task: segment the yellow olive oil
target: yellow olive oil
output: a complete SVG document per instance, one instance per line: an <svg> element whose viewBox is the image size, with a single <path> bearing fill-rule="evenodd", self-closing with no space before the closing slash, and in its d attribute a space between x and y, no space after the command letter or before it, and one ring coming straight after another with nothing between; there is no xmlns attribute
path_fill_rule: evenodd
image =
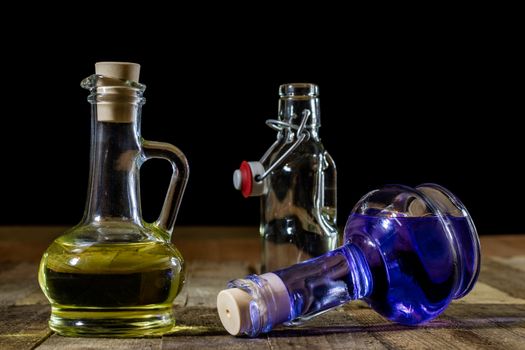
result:
<svg viewBox="0 0 525 350"><path fill-rule="evenodd" d="M134 243L124 243L68 244L67 240L59 239L49 247L42 260L39 273L39 279L45 293L52 305L50 327L63 335L120 336L136 336L164 333L173 327L172 302L182 287L184 280L184 264L180 253L170 244L158 241L150 241Z"/></svg>

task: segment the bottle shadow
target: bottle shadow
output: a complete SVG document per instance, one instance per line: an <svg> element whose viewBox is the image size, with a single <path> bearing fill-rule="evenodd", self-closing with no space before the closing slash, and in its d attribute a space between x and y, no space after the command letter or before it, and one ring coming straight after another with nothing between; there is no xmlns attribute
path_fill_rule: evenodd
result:
<svg viewBox="0 0 525 350"><path fill-rule="evenodd" d="M479 304L453 303L443 314L433 321L417 326L405 326L391 322L381 317L370 308L360 305L348 307L344 307L317 317L300 326L292 327L279 326L268 334L259 335L259 338L269 337L300 337L347 333L368 333L391 332L420 331L438 329L458 329L465 330L499 328L522 328L525 321L525 304ZM172 336L223 335L227 334L221 324L215 308L203 307L194 307L174 308L177 324L168 335Z"/></svg>
<svg viewBox="0 0 525 350"><path fill-rule="evenodd" d="M370 322L372 310L366 311L362 309L357 314L351 310L345 313L345 320L333 321L329 322L330 314L326 315L324 326L318 322L313 323L308 322L303 325L293 328L279 327L268 334L272 337L299 337L325 335L343 333L362 333L395 332L441 329L460 329L465 330L499 328L522 328L525 321L525 304L453 304L440 317L425 324L414 326L407 326L390 322L378 316L372 317L378 319L378 323Z"/></svg>

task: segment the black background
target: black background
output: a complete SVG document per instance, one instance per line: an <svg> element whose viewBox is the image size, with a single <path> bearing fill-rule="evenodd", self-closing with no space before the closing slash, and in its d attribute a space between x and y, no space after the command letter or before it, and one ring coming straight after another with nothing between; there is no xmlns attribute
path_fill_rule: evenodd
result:
<svg viewBox="0 0 525 350"><path fill-rule="evenodd" d="M351 18L323 19L325 26L304 17L256 20L247 14L233 22L226 18L190 16L178 12L163 26L155 27L136 21L70 16L68 21L54 27L52 18L40 18L27 33L13 37L7 31L2 56L2 137L3 163L1 176L3 207L0 224L75 224L82 216L87 188L90 120L87 92L79 87L80 80L93 73L96 61L119 60L141 63L141 82L147 85L141 132L146 139L175 143L188 157L191 169L190 181L178 218L179 225L258 225L259 199L245 199L231 187L231 174L242 160L258 160L275 139L275 132L264 126L265 119L277 117L278 85L290 82L311 82L321 86L322 140L338 166L338 222L343 225L355 202L367 192L385 183L401 183L413 186L423 182L438 182L459 196L470 211L481 233L525 233L522 217L523 179L523 88L523 62L520 52L523 41L509 22L502 20L495 24L485 19L475 23L441 18L426 24L426 17L414 22L370 20L356 24ZM145 218L152 221L160 209L170 170L161 160L145 163L142 172L142 203Z"/></svg>

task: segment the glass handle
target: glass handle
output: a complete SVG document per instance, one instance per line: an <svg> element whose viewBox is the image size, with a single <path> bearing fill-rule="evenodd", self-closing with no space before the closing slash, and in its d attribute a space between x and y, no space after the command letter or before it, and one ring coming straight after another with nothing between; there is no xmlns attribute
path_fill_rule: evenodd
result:
<svg viewBox="0 0 525 350"><path fill-rule="evenodd" d="M168 143L149 141L144 140L142 145L145 161L154 158L165 159L171 163L173 172L160 215L154 224L160 228L167 231L171 235L173 231L177 215L183 195L185 189L189 178L189 166L185 155L176 147Z"/></svg>

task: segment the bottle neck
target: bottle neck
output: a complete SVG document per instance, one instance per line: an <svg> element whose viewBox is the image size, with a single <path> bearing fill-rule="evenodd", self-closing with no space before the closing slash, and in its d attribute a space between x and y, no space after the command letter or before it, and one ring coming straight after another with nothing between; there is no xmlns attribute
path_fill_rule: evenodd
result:
<svg viewBox="0 0 525 350"><path fill-rule="evenodd" d="M87 203L83 223L110 221L132 222L138 225L142 224L140 204L139 181L139 163L142 154L140 140L140 105L134 105L135 118L130 122L101 121L97 112L97 103L92 103L91 159Z"/></svg>
<svg viewBox="0 0 525 350"><path fill-rule="evenodd" d="M283 122L297 127L301 124L305 111L309 111L309 116L306 125L306 129L310 134L311 138L315 140L319 140L319 128L321 124L320 117L320 107L319 98L316 96L295 96L281 95L278 107L278 119ZM294 136L297 129L289 128L284 128L281 132L286 139Z"/></svg>
<svg viewBox="0 0 525 350"><path fill-rule="evenodd" d="M276 326L285 322L292 324L298 324L328 310L347 302L369 296L372 292L373 285L371 271L361 249L351 243L345 245L320 256L284 269L258 276L253 274L243 279L234 280L229 283L228 288L237 288L247 293L250 301L250 307L241 309L243 322L239 332L252 336L269 331Z"/></svg>
<svg viewBox="0 0 525 350"><path fill-rule="evenodd" d="M351 243L347 244L310 260L274 272L286 286L290 296L302 294L308 300L314 301L310 303L305 303L293 300L289 319L283 321L300 322L332 308L352 300L360 299L370 294L372 289L372 275L365 257L361 249Z"/></svg>

